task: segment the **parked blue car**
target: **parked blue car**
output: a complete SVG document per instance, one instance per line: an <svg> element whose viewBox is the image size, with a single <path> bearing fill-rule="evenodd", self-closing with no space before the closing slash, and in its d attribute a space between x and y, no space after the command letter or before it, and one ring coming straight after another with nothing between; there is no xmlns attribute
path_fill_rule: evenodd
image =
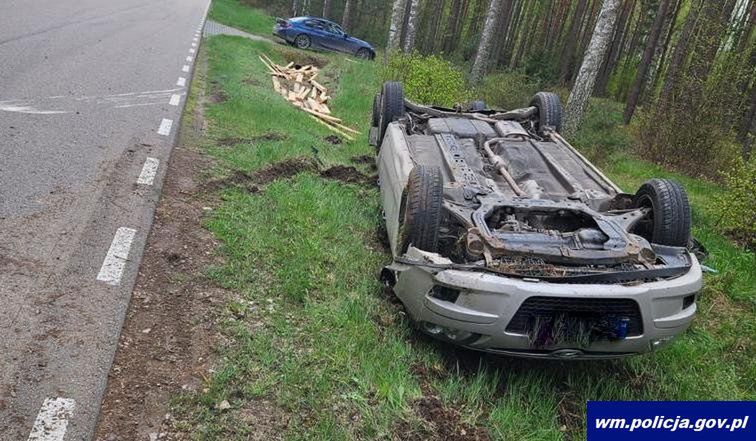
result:
<svg viewBox="0 0 756 441"><path fill-rule="evenodd" d="M345 53L353 55L359 58L372 60L375 56L375 50L370 44L362 40L352 37L345 33L339 25L331 21L321 18L308 16L306 17L297 17L286 20L278 18L273 29L273 34L283 39L288 43L301 49L318 49Z"/></svg>

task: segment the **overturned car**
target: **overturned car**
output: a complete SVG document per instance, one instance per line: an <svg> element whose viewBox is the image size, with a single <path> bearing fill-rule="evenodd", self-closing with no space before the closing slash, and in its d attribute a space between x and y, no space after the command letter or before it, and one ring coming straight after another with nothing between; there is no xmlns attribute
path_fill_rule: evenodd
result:
<svg viewBox="0 0 756 441"><path fill-rule="evenodd" d="M424 106L404 99L401 83L386 82L374 101L370 143L379 147L378 162L382 207L394 261L382 271L382 278L403 303L412 322L428 335L472 349L526 357L607 358L643 353L662 347L688 327L696 311L696 296L702 285L702 271L696 257L689 251L691 214L686 192L677 182L661 179L647 180L634 195L625 193L559 135L563 110L557 95L543 92L535 94L529 107L510 111L487 110L481 101L464 110Z"/></svg>

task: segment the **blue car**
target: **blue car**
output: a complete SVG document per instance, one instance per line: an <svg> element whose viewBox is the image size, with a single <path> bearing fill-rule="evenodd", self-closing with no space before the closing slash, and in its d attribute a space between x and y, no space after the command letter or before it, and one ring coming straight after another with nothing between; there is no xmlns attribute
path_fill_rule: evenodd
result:
<svg viewBox="0 0 756 441"><path fill-rule="evenodd" d="M273 29L273 34L283 39L288 43L301 49L318 49L345 53L353 55L359 58L372 60L375 56L375 50L369 43L350 36L336 23L322 18L308 16L291 18L287 20L281 19L276 19L276 24Z"/></svg>

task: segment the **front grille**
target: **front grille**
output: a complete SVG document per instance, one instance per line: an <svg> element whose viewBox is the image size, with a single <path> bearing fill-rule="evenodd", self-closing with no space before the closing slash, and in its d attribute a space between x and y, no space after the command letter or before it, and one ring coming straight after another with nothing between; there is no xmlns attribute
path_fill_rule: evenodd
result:
<svg viewBox="0 0 756 441"><path fill-rule="evenodd" d="M612 318L628 318L627 336L637 336L643 334L643 325L639 305L632 299L608 299L552 297L537 297L529 297L520 307L506 328L507 332L526 334L530 332L535 318L567 317L582 320L594 321Z"/></svg>

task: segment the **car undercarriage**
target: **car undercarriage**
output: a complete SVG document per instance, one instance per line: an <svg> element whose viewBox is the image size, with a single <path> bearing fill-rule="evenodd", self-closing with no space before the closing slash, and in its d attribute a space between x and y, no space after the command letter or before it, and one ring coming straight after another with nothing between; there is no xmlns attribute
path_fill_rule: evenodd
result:
<svg viewBox="0 0 756 441"><path fill-rule="evenodd" d="M606 298L607 284L621 288L654 286L700 272L697 260L688 250L690 238L690 210L684 189L674 181L651 179L634 194L625 193L560 136L561 108L557 95L540 92L528 107L511 111L446 109L420 105L404 99L399 83L387 83L375 101L372 139L379 147L378 164L385 221L395 261L384 270L384 278L407 306L415 303L410 297L421 296L424 304L409 312L412 318L422 323L429 303L439 300L458 314L491 313L473 302L459 301L479 288L462 289L433 280L420 287L406 288L401 278L420 270L434 277L447 271L493 276L500 280L536 283L575 297L558 299L573 306L530 307L528 302L543 306L537 290L510 305L509 320L493 332L527 337L526 350L579 351L583 357L594 343L622 341L643 329L643 315L637 298ZM675 294L675 315L685 311L683 330L692 317L696 292L700 289L700 275ZM481 333L474 333L474 339L463 344L479 349L492 350L491 345L480 344ZM621 312L603 311L597 303L622 303ZM457 317L456 330L477 327ZM439 324L438 317L424 329L435 329ZM439 314L449 320L452 312ZM507 295L504 288L492 290ZM638 347L629 353L645 352ZM460 306L474 311L461 312Z"/></svg>

